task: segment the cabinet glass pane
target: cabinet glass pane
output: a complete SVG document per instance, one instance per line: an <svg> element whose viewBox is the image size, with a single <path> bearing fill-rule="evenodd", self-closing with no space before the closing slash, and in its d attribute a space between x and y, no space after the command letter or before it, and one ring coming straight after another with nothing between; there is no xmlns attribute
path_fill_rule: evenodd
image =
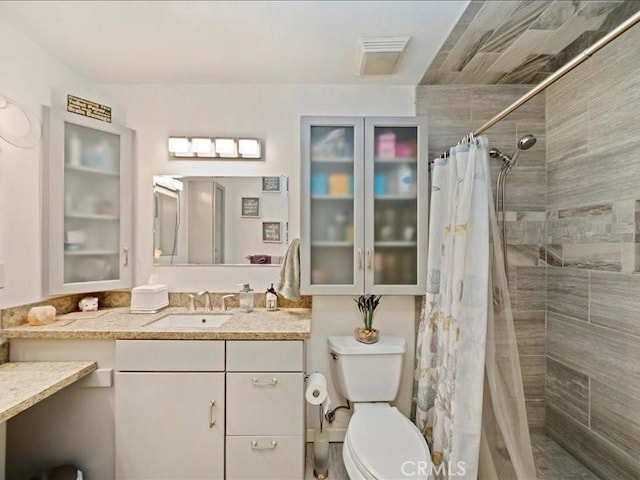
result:
<svg viewBox="0 0 640 480"><path fill-rule="evenodd" d="M120 190L120 137L117 135L65 122L64 169L64 283L112 280L119 280L120 221Z"/></svg>
<svg viewBox="0 0 640 480"><path fill-rule="evenodd" d="M417 141L418 131L416 127L383 127L375 126L374 131L374 177L373 181L374 201L374 283L380 285L411 285L417 283Z"/></svg>
<svg viewBox="0 0 640 480"><path fill-rule="evenodd" d="M311 203L311 284L320 285L348 285L354 283L354 127L311 126L311 177L310 181Z"/></svg>

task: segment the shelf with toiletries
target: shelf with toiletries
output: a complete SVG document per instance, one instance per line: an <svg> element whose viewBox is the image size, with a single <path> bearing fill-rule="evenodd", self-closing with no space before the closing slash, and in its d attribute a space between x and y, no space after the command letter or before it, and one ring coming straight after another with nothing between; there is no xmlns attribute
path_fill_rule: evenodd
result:
<svg viewBox="0 0 640 480"><path fill-rule="evenodd" d="M101 220L114 221L119 219L119 216L115 215L99 214L84 213L76 212L65 212L65 218L75 219L90 220Z"/></svg>
<svg viewBox="0 0 640 480"><path fill-rule="evenodd" d="M401 247L399 248L406 247L416 247L418 242L412 241L404 241L400 240L398 241L377 241L373 244L377 247L391 247L396 248Z"/></svg>
<svg viewBox="0 0 640 480"><path fill-rule="evenodd" d="M313 241L312 244L313 247L325 247L325 248L329 247L334 248L334 247L345 248L353 247L354 243L349 241Z"/></svg>
<svg viewBox="0 0 640 480"><path fill-rule="evenodd" d="M351 194L340 195L334 194L336 195L328 194L315 194L317 195L312 195L312 200L349 200L353 201L353 195Z"/></svg>
<svg viewBox="0 0 640 480"><path fill-rule="evenodd" d="M103 250L65 250L65 255L78 256L104 256L117 255L119 251Z"/></svg>
<svg viewBox="0 0 640 480"><path fill-rule="evenodd" d="M427 131L425 118L304 117L301 122L302 186L301 284L303 292L309 294L352 294L367 293L390 294L420 294L424 288L424 245L426 241L428 187L426 166L427 150ZM320 161L329 158L341 158L342 162Z"/></svg>
<svg viewBox="0 0 640 480"><path fill-rule="evenodd" d="M374 161L377 163L400 164L407 163L411 163L415 164L417 161L417 157L399 157L387 158L375 156Z"/></svg>
<svg viewBox="0 0 640 480"><path fill-rule="evenodd" d="M65 164L65 171L70 172L75 172L83 174L100 175L108 176L113 177L119 177L119 173L115 171L107 170L98 168L90 167L75 165Z"/></svg>
<svg viewBox="0 0 640 480"><path fill-rule="evenodd" d="M311 160L316 163L342 164L349 164L353 162L353 158L351 157L316 157Z"/></svg>
<svg viewBox="0 0 640 480"><path fill-rule="evenodd" d="M46 126L47 158L45 164L46 192L44 205L46 222L44 234L46 272L44 289L47 294L65 294L130 287L132 282L131 246L133 242L132 213L133 163L133 130L56 109L46 108Z"/></svg>
<svg viewBox="0 0 640 480"><path fill-rule="evenodd" d="M410 193L408 194L376 194L374 198L377 202L378 200L383 201L388 200L391 201L396 201L417 200L417 193Z"/></svg>

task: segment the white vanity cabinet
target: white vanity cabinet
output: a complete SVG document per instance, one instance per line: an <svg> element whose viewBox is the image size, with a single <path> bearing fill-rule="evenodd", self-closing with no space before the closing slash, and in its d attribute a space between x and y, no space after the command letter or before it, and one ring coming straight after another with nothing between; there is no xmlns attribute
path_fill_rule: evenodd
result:
<svg viewBox="0 0 640 480"><path fill-rule="evenodd" d="M257 480L268 479L279 480L304 478L304 354L302 341L228 341L227 346L227 407L226 476L227 480Z"/></svg>
<svg viewBox="0 0 640 480"><path fill-rule="evenodd" d="M44 291L45 295L79 293L132 287L133 266L132 189L134 180L133 151L134 131L123 127L60 110L45 107L45 158L43 171L44 267Z"/></svg>
<svg viewBox="0 0 640 480"><path fill-rule="evenodd" d="M277 479L303 479L305 438L304 413L304 341L251 341L118 340L116 344L115 435L116 478L120 480L174 478L246 480Z"/></svg>
<svg viewBox="0 0 640 480"><path fill-rule="evenodd" d="M225 408L224 341L117 340L116 345L116 378L115 423L116 479L141 480L177 478L200 479L223 479L224 473Z"/></svg>
<svg viewBox="0 0 640 480"><path fill-rule="evenodd" d="M301 292L305 294L390 294L411 295L424 293L426 274L426 251L428 216L428 148L426 119L422 117L306 117L301 117Z"/></svg>

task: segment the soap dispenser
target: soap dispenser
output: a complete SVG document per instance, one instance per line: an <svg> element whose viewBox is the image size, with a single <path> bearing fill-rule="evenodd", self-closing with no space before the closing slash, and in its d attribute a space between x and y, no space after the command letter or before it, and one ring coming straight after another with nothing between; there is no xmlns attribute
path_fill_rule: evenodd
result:
<svg viewBox="0 0 640 480"><path fill-rule="evenodd" d="M276 311L277 309L277 299L278 297L273 285L273 283L271 283L271 287L267 289L266 293L266 297L265 301L266 305L266 310L269 311Z"/></svg>
<svg viewBox="0 0 640 480"><path fill-rule="evenodd" d="M243 287L239 293L239 306L242 311L246 312L250 312L253 310L254 302L254 290L250 288L250 284L239 284Z"/></svg>

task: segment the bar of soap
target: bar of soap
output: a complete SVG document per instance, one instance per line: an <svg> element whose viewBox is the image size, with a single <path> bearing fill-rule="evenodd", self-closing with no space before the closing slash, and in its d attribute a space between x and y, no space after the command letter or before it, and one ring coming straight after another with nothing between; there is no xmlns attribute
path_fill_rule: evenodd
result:
<svg viewBox="0 0 640 480"><path fill-rule="evenodd" d="M35 326L39 326L48 324L54 322L56 317L56 308L52 306L37 306L31 308L28 313L27 320L30 325Z"/></svg>

